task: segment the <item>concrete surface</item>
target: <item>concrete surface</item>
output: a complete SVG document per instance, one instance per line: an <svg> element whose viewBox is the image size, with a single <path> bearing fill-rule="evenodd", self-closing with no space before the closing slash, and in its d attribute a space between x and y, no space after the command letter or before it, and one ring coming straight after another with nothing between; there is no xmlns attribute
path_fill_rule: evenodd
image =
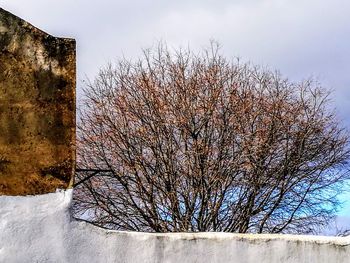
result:
<svg viewBox="0 0 350 263"><path fill-rule="evenodd" d="M75 52L75 39L56 38L36 28L27 22L0 8L0 195L15 195L38 194L53 192L58 188L67 188L72 181L75 156L75 81L76 77Z"/></svg>
<svg viewBox="0 0 350 263"><path fill-rule="evenodd" d="M103 263L114 262L182 262L225 262L248 263L252 262L263 263L285 262L296 263L312 262L319 263L350 263L350 237L293 236L289 235L260 235L220 233L181 233L159 234L109 231L81 222L76 221L70 217L69 208L72 196L72 189L49 194L34 196L0 196L0 262L10 263L15 262L21 263L44 262L57 262L88 263L99 262Z"/></svg>

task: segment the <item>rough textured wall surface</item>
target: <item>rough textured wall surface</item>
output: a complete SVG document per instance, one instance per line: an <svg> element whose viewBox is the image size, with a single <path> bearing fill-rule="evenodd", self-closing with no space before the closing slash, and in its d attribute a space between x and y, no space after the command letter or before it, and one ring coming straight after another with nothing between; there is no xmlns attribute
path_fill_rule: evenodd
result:
<svg viewBox="0 0 350 263"><path fill-rule="evenodd" d="M221 233L199 233L195 234L187 233L159 234L109 231L81 222L75 221L70 218L69 209L72 193L72 189L44 195L22 197L0 196L0 262L13 263L51 262L74 263L99 262L103 263L116 262L131 263L164 262L203 263L207 262L264 263L350 263L350 237L331 237L276 235L252 235Z"/></svg>
<svg viewBox="0 0 350 263"><path fill-rule="evenodd" d="M73 173L75 154L74 150L75 134L75 39L56 38L34 27L25 21L0 8L0 195L16 195L37 194L53 192L58 188L67 188L73 177Z"/></svg>

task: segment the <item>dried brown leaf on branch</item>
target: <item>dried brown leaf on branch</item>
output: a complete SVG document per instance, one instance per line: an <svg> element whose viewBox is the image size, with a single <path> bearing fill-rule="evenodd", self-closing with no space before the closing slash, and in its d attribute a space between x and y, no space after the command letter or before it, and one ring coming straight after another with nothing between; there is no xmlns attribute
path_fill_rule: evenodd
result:
<svg viewBox="0 0 350 263"><path fill-rule="evenodd" d="M316 82L309 80L298 83L292 82L275 72L236 61L229 61L222 57L217 46L213 43L210 48L197 55L189 50L170 51L165 45L160 45L157 49L145 51L143 58L135 63L125 60L102 69L96 79L85 87L85 99L81 109L78 131L78 166L105 171L83 180L89 173L79 173L77 181L84 180L74 191L73 214L96 225L112 229L159 232L176 231L215 231L263 233L315 233L332 219L338 206L337 196L349 177L347 166L349 158L348 138L330 107L329 93Z"/></svg>

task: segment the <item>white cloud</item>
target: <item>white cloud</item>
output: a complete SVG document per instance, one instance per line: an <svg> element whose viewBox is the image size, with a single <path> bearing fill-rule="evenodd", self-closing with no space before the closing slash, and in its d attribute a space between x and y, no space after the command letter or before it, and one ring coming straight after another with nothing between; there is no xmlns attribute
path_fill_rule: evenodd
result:
<svg viewBox="0 0 350 263"><path fill-rule="evenodd" d="M338 109L340 116L345 122L350 131L350 50L350 25L349 20L350 0L297 0L293 1L281 0L226 0L222 1L206 0L185 1L135 0L122 1L104 0L97 1L71 0L50 1L44 0L1 0L1 6L11 11L44 30L54 35L77 38L78 50L78 79L83 79L86 75L92 79L102 65L121 56L132 57L139 55L141 47L147 47L159 40L166 40L171 46L188 45L196 49L206 46L212 37L222 44L224 54L229 57L238 56L253 63L266 65L273 69L279 69L285 75L293 79L305 78L311 75L319 77L321 82L334 90L335 105Z"/></svg>

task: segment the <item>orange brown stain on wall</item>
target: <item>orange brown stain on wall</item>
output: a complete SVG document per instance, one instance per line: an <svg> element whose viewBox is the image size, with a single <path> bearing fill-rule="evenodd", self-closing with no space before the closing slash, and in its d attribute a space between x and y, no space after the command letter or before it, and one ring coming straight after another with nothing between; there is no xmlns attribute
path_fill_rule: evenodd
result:
<svg viewBox="0 0 350 263"><path fill-rule="evenodd" d="M75 165L75 92L76 70L76 45L74 39L58 38L49 35L10 13L0 8L0 195L19 195L42 194L52 192L59 188L65 189L72 185Z"/></svg>

